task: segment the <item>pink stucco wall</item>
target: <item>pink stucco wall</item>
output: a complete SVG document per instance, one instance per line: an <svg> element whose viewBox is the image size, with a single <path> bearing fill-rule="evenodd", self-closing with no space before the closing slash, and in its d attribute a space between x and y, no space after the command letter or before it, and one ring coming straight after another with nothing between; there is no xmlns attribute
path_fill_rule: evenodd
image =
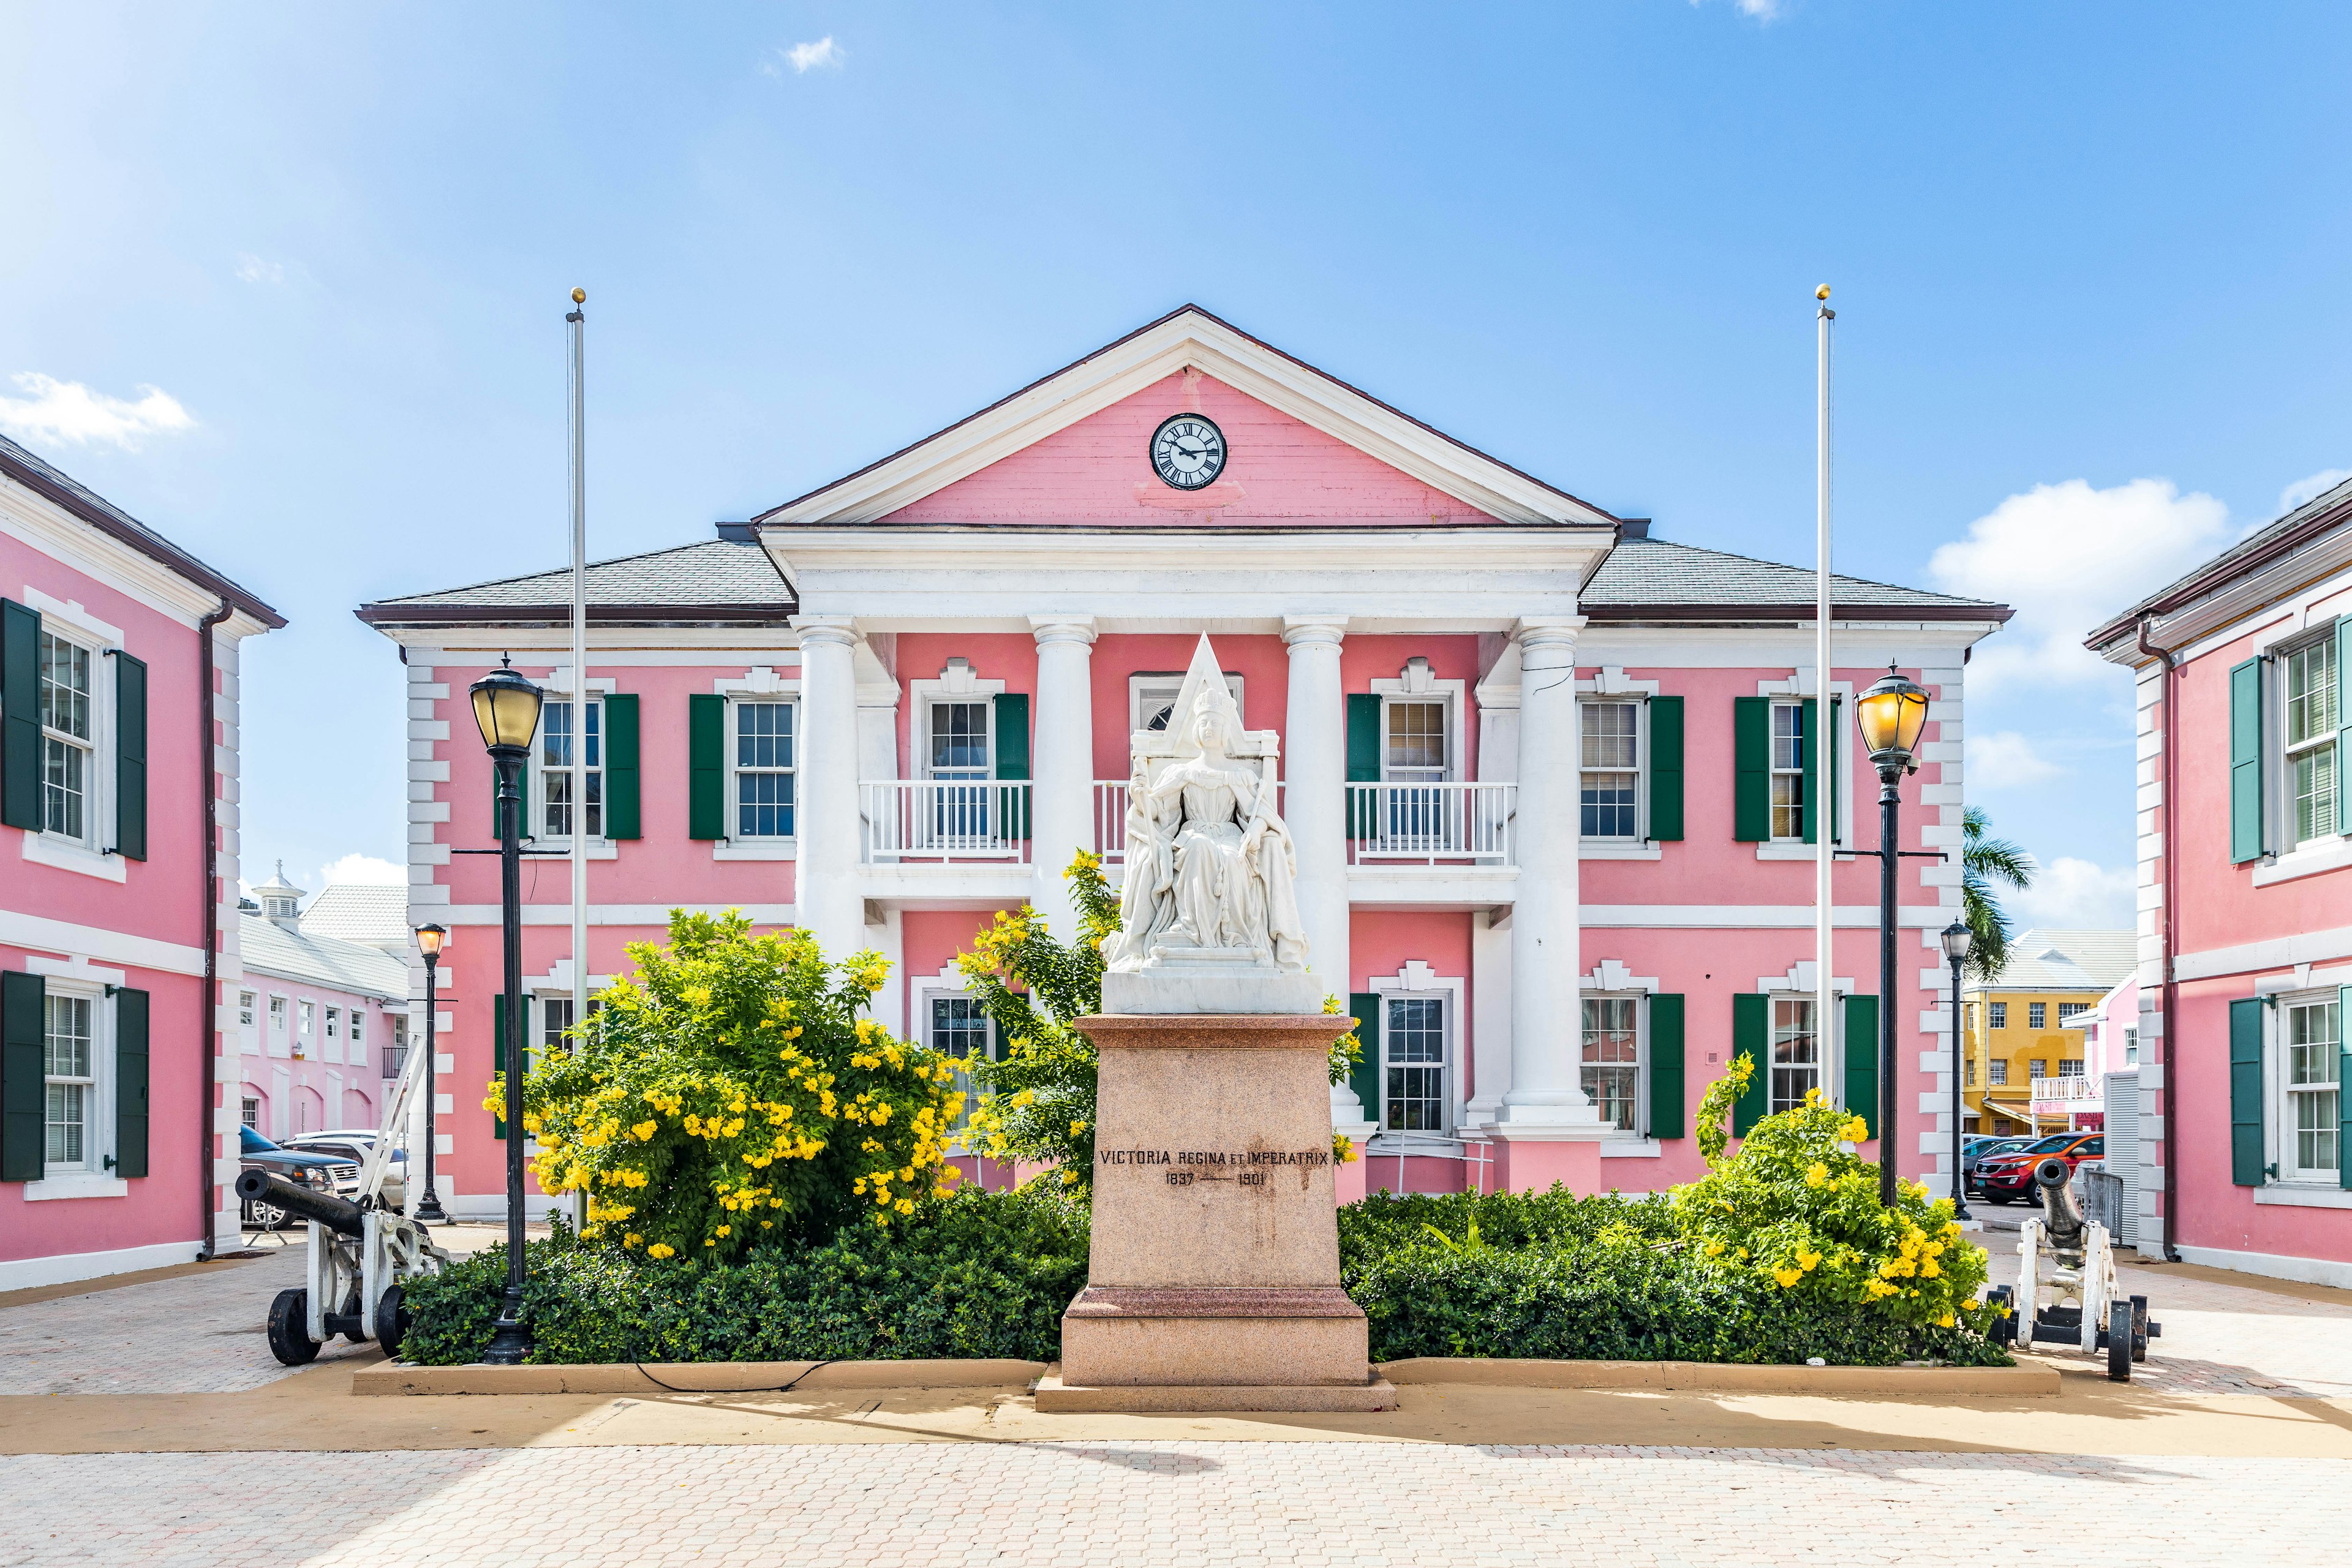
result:
<svg viewBox="0 0 2352 1568"><path fill-rule="evenodd" d="M394 1040L394 1017L376 998L248 969L243 980L228 989L233 1007L243 992L255 995L254 1026L238 1027L237 1084L233 1087L228 1109L238 1112L240 1098L259 1100L257 1131L275 1141L326 1130L378 1127L390 1082L382 1074ZM273 994L289 998L287 1026L282 1035L272 1032L268 1002ZM325 1033L327 1008L335 1007L343 1021L333 1060ZM299 1039L299 1004L307 999L314 1004L314 1029L307 1042ZM364 1018L362 1044L353 1050L347 1020L355 1015ZM281 1069L289 1078L282 1093L276 1079Z"/></svg>
<svg viewBox="0 0 2352 1568"><path fill-rule="evenodd" d="M1233 524L1339 520L1360 526L1475 522L1494 520L1362 452L1208 376L1171 375L890 515L883 521L1126 524L1154 527L1204 521ZM1148 448L1153 431L1170 415L1204 413L1224 436L1230 458L1222 476L1203 490L1187 495L1164 484L1151 468Z"/></svg>

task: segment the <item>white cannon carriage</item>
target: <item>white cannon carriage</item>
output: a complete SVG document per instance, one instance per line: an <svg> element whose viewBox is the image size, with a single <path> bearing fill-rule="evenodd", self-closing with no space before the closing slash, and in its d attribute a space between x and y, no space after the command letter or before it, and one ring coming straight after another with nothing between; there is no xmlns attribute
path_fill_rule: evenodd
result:
<svg viewBox="0 0 2352 1568"><path fill-rule="evenodd" d="M2105 1225L2086 1219L2069 1184L2073 1172L2064 1161L2050 1157L2036 1166L2034 1175L2045 1213L2021 1226L2018 1283L1992 1291L1992 1298L2010 1308L1999 1331L2006 1343L2073 1344L2087 1355L2105 1352L2109 1379L2129 1382L2133 1363L2146 1361L2148 1338L2160 1335L2160 1327L2149 1319L2147 1297L2120 1295L2112 1238Z"/></svg>

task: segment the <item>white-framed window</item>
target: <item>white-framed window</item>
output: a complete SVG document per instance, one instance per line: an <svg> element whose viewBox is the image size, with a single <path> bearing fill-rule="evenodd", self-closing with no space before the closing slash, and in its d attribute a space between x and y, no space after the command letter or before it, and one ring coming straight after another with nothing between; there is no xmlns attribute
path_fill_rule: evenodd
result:
<svg viewBox="0 0 2352 1568"><path fill-rule="evenodd" d="M2284 1003L2279 1008L2281 1055L2279 1079L2282 1100L2278 1162L2281 1179L2336 1182L2340 1167L2339 1100L2341 1090L2342 1020L2339 997L2325 996Z"/></svg>
<svg viewBox="0 0 2352 1568"><path fill-rule="evenodd" d="M354 1060L361 1059L361 1052L364 1043L365 1012L363 1008L355 1007L351 1010L349 1020L349 1037Z"/></svg>
<svg viewBox="0 0 2352 1568"><path fill-rule="evenodd" d="M260 1100L253 1097L242 1097L240 1100L240 1121L244 1127L259 1131Z"/></svg>
<svg viewBox="0 0 2352 1568"><path fill-rule="evenodd" d="M991 727L992 703L987 697L973 699L945 699L932 701L927 709L925 776L932 780L959 782L989 780L993 765Z"/></svg>
<svg viewBox="0 0 2352 1568"><path fill-rule="evenodd" d="M1977 1069L1977 1062L1975 1057L1971 1056L1964 1059L1964 1088L1972 1088L1976 1086Z"/></svg>
<svg viewBox="0 0 2352 1568"><path fill-rule="evenodd" d="M1992 1029L2003 1029L2007 1027L2007 1003L1999 1001L1989 1004L1989 1027Z"/></svg>
<svg viewBox="0 0 2352 1568"><path fill-rule="evenodd" d="M2029 1028L2038 1030L2045 1028L2047 1022L2047 1004L2041 1002L2030 1002L2028 1005L2029 1019L2028 1024Z"/></svg>
<svg viewBox="0 0 2352 1568"><path fill-rule="evenodd" d="M931 1049L959 1063L992 1058L992 1026L976 1000L961 993L929 992L922 996L920 1016L925 1042ZM960 1131L968 1125L981 1092L963 1066L956 1068L955 1085L964 1101L951 1130Z"/></svg>
<svg viewBox="0 0 2352 1568"><path fill-rule="evenodd" d="M1381 1043L1383 1060L1383 1127L1388 1131L1446 1134L1451 1125L1451 1046L1448 1010L1443 995L1388 996Z"/></svg>
<svg viewBox="0 0 2352 1568"><path fill-rule="evenodd" d="M297 1055L306 1055L315 1037L317 1005L312 1000L303 999L297 1004L297 1037L294 1049Z"/></svg>
<svg viewBox="0 0 2352 1568"><path fill-rule="evenodd" d="M2060 1060L2058 1077L2063 1078L2079 1078L2084 1076L2085 1065L2083 1060L2076 1058L2065 1058Z"/></svg>
<svg viewBox="0 0 2352 1568"><path fill-rule="evenodd" d="M1816 997L1775 994L1771 999L1771 1070L1769 1112L1775 1114L1802 1106L1810 1090L1822 1087L1823 1055L1815 1025Z"/></svg>
<svg viewBox="0 0 2352 1568"><path fill-rule="evenodd" d="M342 1010L337 1005L330 1005L325 1008L324 1027L326 1039L331 1042L338 1041L341 1037Z"/></svg>
<svg viewBox="0 0 2352 1568"><path fill-rule="evenodd" d="M1132 729L1141 731L1161 731L1167 727L1184 679L1183 672L1138 672L1129 677ZM1226 671L1223 679L1238 710L1243 701L1243 676Z"/></svg>
<svg viewBox="0 0 2352 1568"><path fill-rule="evenodd" d="M1988 1061L1988 1084L1991 1086L2006 1085L2008 1081L2008 1062L2006 1058L1994 1058Z"/></svg>
<svg viewBox="0 0 2352 1568"><path fill-rule="evenodd" d="M2124 1033L2124 1058L2126 1065L2136 1066L2138 1061L2138 1031L2136 1026L2126 1026Z"/></svg>
<svg viewBox="0 0 2352 1568"><path fill-rule="evenodd" d="M1580 834L1583 838L1638 841L1643 836L1641 796L1643 746L1643 713L1647 704L1636 700L1596 700L1580 703Z"/></svg>
<svg viewBox="0 0 2352 1568"><path fill-rule="evenodd" d="M242 1028L252 1029L256 1023L257 994L250 991L244 991L239 993L239 1024Z"/></svg>
<svg viewBox="0 0 2352 1568"><path fill-rule="evenodd" d="M2283 773L2287 798L2290 848L2335 836L2342 761L2336 756L2338 675L2333 626L2317 638L2280 653L2284 714Z"/></svg>
<svg viewBox="0 0 2352 1568"><path fill-rule="evenodd" d="M732 732L734 837L740 838L791 838L796 835L797 706L792 700L737 698L728 703Z"/></svg>
<svg viewBox="0 0 2352 1568"><path fill-rule="evenodd" d="M2033 1058L2029 1060L2029 1080L2041 1080L2048 1076L2048 1058Z"/></svg>
<svg viewBox="0 0 2352 1568"><path fill-rule="evenodd" d="M1387 697L1382 702L1382 782L1408 784L1428 784L1446 782L1451 766L1450 702L1442 697Z"/></svg>
<svg viewBox="0 0 2352 1568"><path fill-rule="evenodd" d="M541 838L570 840L576 818L584 816L584 833L591 841L603 837L603 794L602 700L592 696L584 706L584 737L575 732L575 703L569 698L545 702L541 710L539 742L533 751L530 782L531 815ZM575 810L573 764L575 743L586 770L584 781L584 812Z"/></svg>
<svg viewBox="0 0 2352 1568"><path fill-rule="evenodd" d="M1627 1132L1642 1132L1641 1093L1643 1063L1641 1033L1641 998L1633 995L1587 995L1581 999L1580 1084L1603 1121Z"/></svg>
<svg viewBox="0 0 2352 1568"><path fill-rule="evenodd" d="M99 651L54 629L45 616L39 637L39 677L41 732L42 825L44 832L72 842L94 847L98 820L98 717L93 679Z"/></svg>
<svg viewBox="0 0 2352 1568"><path fill-rule="evenodd" d="M2089 1004L2062 1002L2058 1005L2058 1020L2061 1027L2076 1027L2071 1021L2089 1010Z"/></svg>
<svg viewBox="0 0 2352 1568"><path fill-rule="evenodd" d="M44 999L45 1175L100 1170L102 1158L100 1069L103 1061L100 1027L102 1007L97 995L56 989L54 981Z"/></svg>
<svg viewBox="0 0 2352 1568"><path fill-rule="evenodd" d="M1804 840L1806 800L1805 753L1808 714L1803 701L1774 701L1771 706L1770 771L1770 833L1775 841L1801 841Z"/></svg>
<svg viewBox="0 0 2352 1568"><path fill-rule="evenodd" d="M542 1057L549 1053L569 1054L573 1043L565 1037L573 1025L572 999L568 994L540 997L541 1025L538 1046ZM601 1010L601 998L592 995L587 1002L588 1016L593 1016Z"/></svg>

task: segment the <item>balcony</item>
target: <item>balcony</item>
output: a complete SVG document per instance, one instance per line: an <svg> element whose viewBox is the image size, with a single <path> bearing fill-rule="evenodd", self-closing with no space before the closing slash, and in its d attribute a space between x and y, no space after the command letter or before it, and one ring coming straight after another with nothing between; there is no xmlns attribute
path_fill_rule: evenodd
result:
<svg viewBox="0 0 2352 1568"><path fill-rule="evenodd" d="M976 862L1024 865L1030 861L1031 784L1024 782L911 780L866 782L860 785L864 861L868 865Z"/></svg>
<svg viewBox="0 0 2352 1568"><path fill-rule="evenodd" d="M1516 783L1349 784L1347 817L1349 863L1360 867L1390 867L1417 864L1430 867L1513 866L1517 797Z"/></svg>

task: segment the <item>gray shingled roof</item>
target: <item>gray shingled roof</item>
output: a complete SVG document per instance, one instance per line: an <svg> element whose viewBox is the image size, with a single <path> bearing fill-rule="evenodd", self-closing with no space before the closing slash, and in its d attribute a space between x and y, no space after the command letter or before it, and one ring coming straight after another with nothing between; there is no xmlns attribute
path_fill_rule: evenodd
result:
<svg viewBox="0 0 2352 1568"><path fill-rule="evenodd" d="M405 885L346 883L331 885L316 896L299 917L300 929L307 934L354 942L405 956L414 941L407 912L409 890Z"/></svg>
<svg viewBox="0 0 2352 1568"><path fill-rule="evenodd" d="M287 928L259 914L241 913L239 931L240 959L244 968L393 1001L405 1000L409 988L406 962L373 947Z"/></svg>
<svg viewBox="0 0 2352 1568"><path fill-rule="evenodd" d="M1811 605L1816 597L1813 571L1654 538L1627 538L1613 549L1580 595L1580 605L1587 610L1615 606L1721 605L1726 606ZM1933 606L2000 610L1992 604L1832 574L1832 605Z"/></svg>
<svg viewBox="0 0 2352 1568"><path fill-rule="evenodd" d="M2006 966L1990 986L1971 982L1965 990L2087 991L2104 994L2131 975L2138 962L2137 935L2131 931L2033 929L2011 939Z"/></svg>
<svg viewBox="0 0 2352 1568"><path fill-rule="evenodd" d="M2095 647L2120 627L2194 586L2202 591L2221 586L2231 580L2236 564L2265 554L2277 541L2304 528L2305 524L2352 501L2352 479L2347 479L2300 505L2180 577L2112 616L2085 640Z"/></svg>
<svg viewBox="0 0 2352 1568"><path fill-rule="evenodd" d="M283 618L250 591L220 574L33 452L0 436L0 471L37 490L95 527L227 600L272 628L285 626Z"/></svg>
<svg viewBox="0 0 2352 1568"><path fill-rule="evenodd" d="M755 542L719 539L590 563L587 572L587 598L590 605L792 607L793 595L763 548ZM366 607L373 616L395 618L399 610L421 607L542 607L571 603L571 572L564 569L383 600Z"/></svg>

